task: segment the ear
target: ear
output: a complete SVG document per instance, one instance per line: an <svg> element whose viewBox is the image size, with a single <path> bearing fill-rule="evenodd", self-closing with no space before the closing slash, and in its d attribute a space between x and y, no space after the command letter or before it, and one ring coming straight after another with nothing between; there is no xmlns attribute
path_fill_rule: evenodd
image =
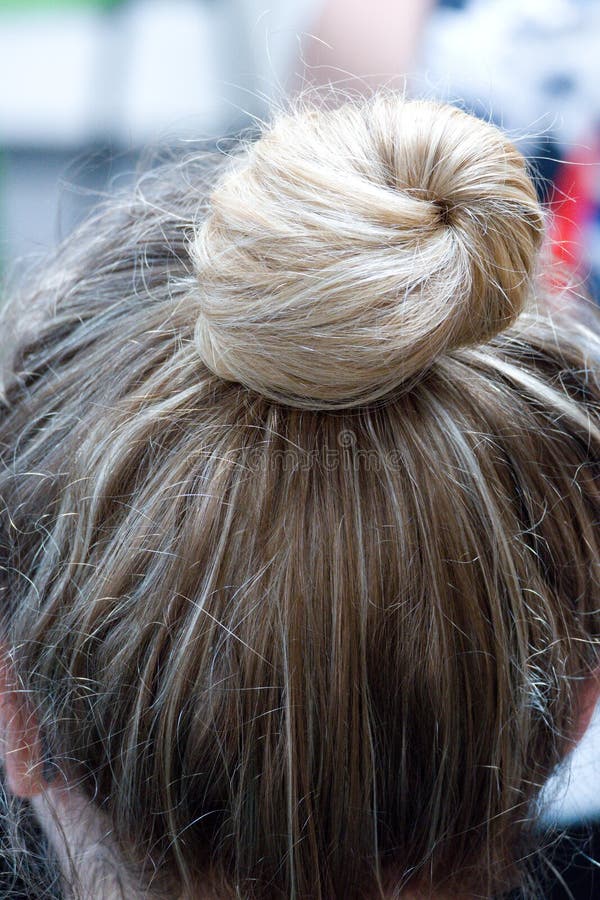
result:
<svg viewBox="0 0 600 900"><path fill-rule="evenodd" d="M577 711L575 732L572 738L572 745L571 749L575 747L583 737L589 725L595 709L600 697L600 666L585 677L578 689L577 702Z"/></svg>
<svg viewBox="0 0 600 900"><path fill-rule="evenodd" d="M39 794L44 790L45 782L43 775L43 756L37 720L18 688L6 648L0 644L0 760L2 761L8 787L13 795L23 798L31 798Z"/></svg>

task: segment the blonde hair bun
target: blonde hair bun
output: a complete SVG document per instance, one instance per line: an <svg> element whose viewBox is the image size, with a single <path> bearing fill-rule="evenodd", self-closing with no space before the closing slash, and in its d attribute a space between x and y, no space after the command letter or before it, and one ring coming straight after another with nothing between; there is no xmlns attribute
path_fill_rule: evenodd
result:
<svg viewBox="0 0 600 900"><path fill-rule="evenodd" d="M513 322L527 303L543 231L543 215L522 155L498 128L450 106L381 94L359 104L348 103L336 109L307 109L280 116L259 140L230 163L213 190L207 215L195 234L192 249L198 280L196 341L202 359L215 374L290 405L309 408L343 408L372 401L421 374L443 352L487 340Z"/></svg>

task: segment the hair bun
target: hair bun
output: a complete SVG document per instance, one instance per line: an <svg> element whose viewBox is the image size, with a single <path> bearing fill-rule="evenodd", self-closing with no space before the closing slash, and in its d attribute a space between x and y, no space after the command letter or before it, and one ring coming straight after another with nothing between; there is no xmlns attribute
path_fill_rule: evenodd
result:
<svg viewBox="0 0 600 900"><path fill-rule="evenodd" d="M196 339L203 361L220 377L241 383L273 399L308 408L341 408L372 401L421 373L444 351L485 341L514 321L527 302L543 230L543 216L522 156L497 128L450 106L378 94L370 100L332 110L307 110L283 116L224 173L211 195L208 215L194 236L193 255L199 282Z"/></svg>

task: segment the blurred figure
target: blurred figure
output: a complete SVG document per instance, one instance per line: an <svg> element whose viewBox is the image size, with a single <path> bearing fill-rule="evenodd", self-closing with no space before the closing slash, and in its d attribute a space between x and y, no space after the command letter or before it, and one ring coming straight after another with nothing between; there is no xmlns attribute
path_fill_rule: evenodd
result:
<svg viewBox="0 0 600 900"><path fill-rule="evenodd" d="M552 235L556 255L585 280L596 297L600 297L600 94L597 88L600 78L600 5L594 0L466 0L438 5L427 26L423 49L419 90L458 103L500 124L519 140L519 147L529 156L538 172L538 187L543 198L551 201L556 215Z"/></svg>
<svg viewBox="0 0 600 900"><path fill-rule="evenodd" d="M308 67L308 76L321 83L334 82L345 86L348 82L352 88L388 84L400 87L413 70L421 43L422 31L429 13L435 5L435 0L376 0L366 3L361 0L326 0L316 23L314 37L306 39L305 59Z"/></svg>

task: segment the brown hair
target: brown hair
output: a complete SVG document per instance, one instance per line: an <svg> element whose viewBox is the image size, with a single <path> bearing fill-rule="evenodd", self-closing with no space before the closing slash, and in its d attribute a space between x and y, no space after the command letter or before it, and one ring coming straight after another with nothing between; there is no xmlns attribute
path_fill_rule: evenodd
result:
<svg viewBox="0 0 600 900"><path fill-rule="evenodd" d="M498 130L450 107L381 95L333 110L302 108L279 117L256 144L242 147L212 170L197 158L147 174L132 196L113 201L64 245L4 317L14 323L0 431L3 593L2 630L53 759L108 816L123 858L142 866L143 878L192 892L210 876L214 896L269 898L399 896L404 887L464 889L487 897L516 883L539 788L560 761L577 719L576 683L595 666L599 623L599 339L595 313L567 314L546 304L537 269L544 220L521 156Z"/></svg>

